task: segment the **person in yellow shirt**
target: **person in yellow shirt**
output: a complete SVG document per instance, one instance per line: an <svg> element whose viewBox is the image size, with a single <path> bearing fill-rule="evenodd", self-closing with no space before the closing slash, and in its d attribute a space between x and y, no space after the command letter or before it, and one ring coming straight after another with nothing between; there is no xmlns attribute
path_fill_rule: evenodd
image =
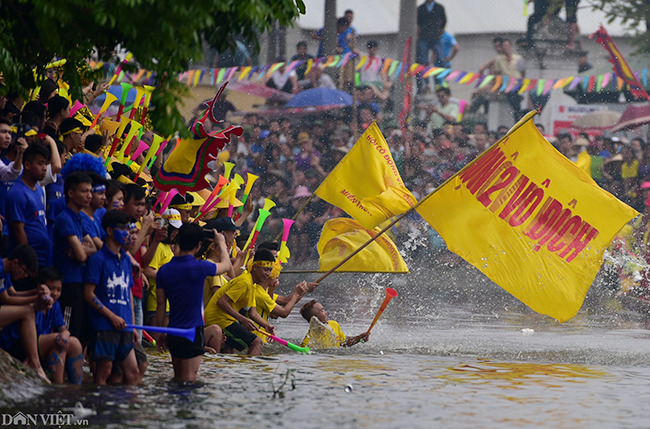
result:
<svg viewBox="0 0 650 429"><path fill-rule="evenodd" d="M273 255L267 248L256 251L250 271L246 271L220 288L212 297L205 310L205 322L207 326L218 324L227 338L225 345L221 348L221 352L232 353L236 350L240 351L247 349L248 355L260 355L263 344L262 340L252 332L257 329L255 323L264 328L268 333L275 334L274 328L258 314L256 307L255 285L263 282L270 276L275 260ZM239 312L248 307L247 317ZM216 348L211 343L210 346Z"/></svg>
<svg viewBox="0 0 650 429"><path fill-rule="evenodd" d="M180 214L176 209L166 209L162 216L168 223L168 236L164 241L160 242L152 259L148 266L144 268L144 273L149 281L149 295L147 303L148 319L150 324L155 325L155 316L157 307L156 278L158 271L163 265L171 261L174 256L173 245L175 241L178 231L182 225ZM168 302L166 311L169 312L169 305ZM164 326L167 324L166 318Z"/></svg>
<svg viewBox="0 0 650 429"><path fill-rule="evenodd" d="M310 345L315 348L342 347L349 347L358 343L368 341L368 333L363 333L356 336L347 338L343 332L339 324L335 321L328 319L327 312L322 305L315 300L312 300L302 306L300 312L304 319L310 322L310 328L301 345L303 347ZM330 328L332 332L322 332L326 330L317 330L312 327L312 318L316 319L315 324L319 323Z"/></svg>

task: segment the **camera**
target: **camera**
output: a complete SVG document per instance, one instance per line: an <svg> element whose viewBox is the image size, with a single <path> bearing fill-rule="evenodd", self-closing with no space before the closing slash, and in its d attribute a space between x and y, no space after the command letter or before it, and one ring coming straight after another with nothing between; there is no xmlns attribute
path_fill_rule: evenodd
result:
<svg viewBox="0 0 650 429"><path fill-rule="evenodd" d="M204 235L204 239L207 240L214 240L214 231L211 229L203 229Z"/></svg>

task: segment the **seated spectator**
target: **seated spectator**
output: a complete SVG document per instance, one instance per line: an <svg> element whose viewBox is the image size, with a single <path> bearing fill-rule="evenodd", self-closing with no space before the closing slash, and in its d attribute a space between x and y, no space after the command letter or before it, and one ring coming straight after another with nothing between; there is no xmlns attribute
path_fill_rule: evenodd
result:
<svg viewBox="0 0 650 429"><path fill-rule="evenodd" d="M313 66L307 75L307 78L299 81L299 85L302 89L323 88L336 89L336 85L330 76L324 73L322 68L319 66Z"/></svg>
<svg viewBox="0 0 650 429"><path fill-rule="evenodd" d="M286 70L286 66L284 58L278 58L275 62L284 64L280 67L267 78L265 83L268 87L280 90L291 94L291 93L295 94L299 90L297 74L295 70L288 72Z"/></svg>
<svg viewBox="0 0 650 429"><path fill-rule="evenodd" d="M298 42L296 46L296 54L291 57L290 61L305 61L297 67L295 69L298 80L303 80L308 66L307 61L314 58L314 57L307 52L307 42L303 40Z"/></svg>

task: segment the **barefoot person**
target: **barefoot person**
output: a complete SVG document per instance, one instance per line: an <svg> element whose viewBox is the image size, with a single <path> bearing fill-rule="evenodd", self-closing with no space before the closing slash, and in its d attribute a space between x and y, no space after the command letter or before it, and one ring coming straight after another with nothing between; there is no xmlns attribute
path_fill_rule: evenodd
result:
<svg viewBox="0 0 650 429"><path fill-rule="evenodd" d="M178 232L179 253L168 263L160 267L157 273L157 307L156 316L157 326L163 326L167 299L169 303L169 327L186 329L190 328L195 329L196 335L193 342L183 337L172 335L160 335L157 340L159 349L163 349L167 345L172 356L172 362L176 381L196 381L198 371L205 349L205 337L209 335L221 339L221 329L217 330L218 326L205 329L202 317L204 284L206 277L222 274L231 269L231 265L226 248L224 236L213 229L213 243L219 247L220 260L216 263L206 260L198 260L194 257L200 250L205 234L198 224L189 223L182 226Z"/></svg>

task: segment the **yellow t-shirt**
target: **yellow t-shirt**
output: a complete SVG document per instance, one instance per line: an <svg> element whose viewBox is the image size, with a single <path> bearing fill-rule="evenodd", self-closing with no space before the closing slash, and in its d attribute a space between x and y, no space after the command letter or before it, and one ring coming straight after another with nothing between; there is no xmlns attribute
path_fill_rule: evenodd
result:
<svg viewBox="0 0 650 429"><path fill-rule="evenodd" d="M154 256L149 266L154 269L158 270L165 264L171 261L174 255L170 245L163 243L159 243ZM156 311L157 307L156 280L155 278L149 278L149 282L150 286L149 291L149 296L147 306L148 311ZM169 312L169 302L166 303L166 311Z"/></svg>
<svg viewBox="0 0 650 429"><path fill-rule="evenodd" d="M275 301L278 295L275 293L273 299L262 286L256 284L255 289L256 309L260 316L266 321L273 310L277 305ZM267 336L255 331L254 333L259 337L265 342L267 342ZM260 330L264 330L265 329L256 324Z"/></svg>
<svg viewBox="0 0 650 429"><path fill-rule="evenodd" d="M223 329L238 321L234 317L228 314L217 305L218 300L225 294L232 300L232 307L237 313L244 307L250 308L256 306L254 284L250 273L246 271L239 276L228 282L223 286L213 295L205 309L205 325L208 326L215 324L219 325Z"/></svg>
<svg viewBox="0 0 650 429"><path fill-rule="evenodd" d="M631 164L623 163L621 167L621 177L624 179L630 179L638 177L638 173L639 161L635 159Z"/></svg>
<svg viewBox="0 0 650 429"><path fill-rule="evenodd" d="M311 342L317 348L322 348L339 347L346 342L346 337L337 321L329 320L328 323L328 327L333 331L336 338L335 344L332 343L328 335L324 335L324 333L315 332L310 328L301 345L302 347L306 347Z"/></svg>
<svg viewBox="0 0 650 429"><path fill-rule="evenodd" d="M208 276L205 281L204 286L204 308L207 306L213 295L212 290L213 287L222 287L228 282L223 275L217 275L215 276ZM209 260L216 263L215 261Z"/></svg>

